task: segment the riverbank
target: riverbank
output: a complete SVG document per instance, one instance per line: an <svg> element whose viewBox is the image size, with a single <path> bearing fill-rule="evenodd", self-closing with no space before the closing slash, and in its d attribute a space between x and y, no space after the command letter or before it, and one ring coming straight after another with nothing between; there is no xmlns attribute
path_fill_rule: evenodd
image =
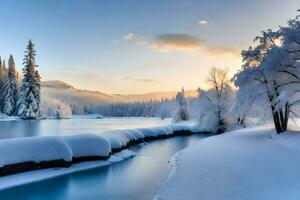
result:
<svg viewBox="0 0 300 200"><path fill-rule="evenodd" d="M122 161L135 156L135 152L128 150L123 150L123 151L112 155L110 159L103 161L105 160L100 160L90 161L73 164L72 166L65 168L58 167L54 168L43 169L35 170L27 172L13 174L5 176L0 177L0 190L2 190L31 183L49 179L69 174L82 171L89 170L110 165L114 163Z"/></svg>
<svg viewBox="0 0 300 200"><path fill-rule="evenodd" d="M273 200L300 199L300 194L298 186L300 185L300 132L287 132L278 136L271 127L257 127L255 128L248 128L230 132L222 135L214 136L201 141L194 145L181 151L173 157L174 168L170 176L162 186L155 199L162 200L171 199L178 200L186 199L193 200L200 199L211 200L215 199L222 200Z"/></svg>
<svg viewBox="0 0 300 200"><path fill-rule="evenodd" d="M49 200L103 199L126 200L151 200L162 182L166 179L172 168L170 161L171 157L177 152L207 137L205 135L199 134L195 134L190 136L180 136L167 139L157 140L133 146L128 148L137 155L132 158L128 159L121 162L100 166L93 169L79 171L47 179L43 178L40 180L2 190L0 190L0 195L1 199L19 200L19 199L26 200L38 199ZM37 173L44 170L33 171L0 177L0 184L8 177L20 177L16 180L22 179L25 175L27 180L36 177ZM60 168L56 169L48 169L42 174L52 173L56 173L61 170L65 171L65 168ZM91 164L106 161L92 161L88 162L78 163L81 165ZM76 164L66 169L70 169L77 165ZM10 178L11 181L15 180Z"/></svg>
<svg viewBox="0 0 300 200"><path fill-rule="evenodd" d="M11 187L18 185L63 175L79 171L98 167L108 165L115 162L119 162L130 157L134 156L134 153L127 149L131 146L149 141L163 139L178 136L185 136L197 133L195 127L190 123L183 123L181 124L173 124L166 126L147 128L142 128L122 130L114 130L101 135L89 134L84 134L71 136L53 137L35 137L19 138L0 140L0 175L6 175L0 178L0 189ZM26 172L28 173L15 174L21 172ZM32 170L38 170L38 172L32 172ZM10 174L14 175L6 176Z"/></svg>

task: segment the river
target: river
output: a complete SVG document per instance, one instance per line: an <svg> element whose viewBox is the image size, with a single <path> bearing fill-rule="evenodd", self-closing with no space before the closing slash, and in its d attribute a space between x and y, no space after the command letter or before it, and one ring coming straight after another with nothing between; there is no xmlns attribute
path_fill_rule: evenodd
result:
<svg viewBox="0 0 300 200"><path fill-rule="evenodd" d="M168 176L172 168L170 159L175 153L204 138L204 135L194 135L190 136L183 136L154 141L144 145L136 145L130 149L136 152L137 156L129 159L122 162L99 168L71 174L47 180L37 182L0 191L0 195L1 199L20 200L18 199L27 200L98 200L102 199L107 200L151 200L156 193L160 185Z"/></svg>

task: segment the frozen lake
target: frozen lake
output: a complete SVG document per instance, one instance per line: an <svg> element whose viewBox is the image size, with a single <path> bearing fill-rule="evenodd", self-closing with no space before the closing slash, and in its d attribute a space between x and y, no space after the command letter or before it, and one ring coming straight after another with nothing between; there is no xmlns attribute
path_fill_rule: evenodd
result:
<svg viewBox="0 0 300 200"><path fill-rule="evenodd" d="M25 121L20 120L14 121L0 121L0 139L9 138L19 137L40 136L46 136L53 135L57 136L62 135L72 135L86 133L99 133L111 130L118 129L126 129L143 127L147 127L160 126L170 124L171 120L167 119L162 120L159 118L115 118L93 119L83 117L80 118L56 120L47 120Z"/></svg>
<svg viewBox="0 0 300 200"><path fill-rule="evenodd" d="M184 136L154 141L146 145L137 145L130 149L137 153L137 156L129 159L122 162L113 164L109 166L103 167L97 169L80 172L60 177L20 186L10 189L0 191L0 199L20 200L18 199L27 200L39 199L48 200L97 200L101 199L114 200L151 200L156 193L160 185L169 174L172 168L170 163L168 162L173 155L180 150L206 137L202 135L194 135L184 137Z"/></svg>

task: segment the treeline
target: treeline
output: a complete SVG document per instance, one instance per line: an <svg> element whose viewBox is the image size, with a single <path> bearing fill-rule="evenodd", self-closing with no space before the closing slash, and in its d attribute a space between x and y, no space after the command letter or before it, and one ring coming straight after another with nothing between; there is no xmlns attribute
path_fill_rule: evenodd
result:
<svg viewBox="0 0 300 200"><path fill-rule="evenodd" d="M6 66L5 61L0 59L0 112L6 115L11 116L18 116L23 119L37 119L41 117L40 108L41 97L40 93L41 83L41 78L37 69L36 70L37 66L35 62L35 58L36 52L34 48L34 45L31 40L29 40L23 61L24 66L22 72L22 78L20 84L18 80L20 79L19 75L16 70L14 58L11 54L8 61L8 69Z"/></svg>
<svg viewBox="0 0 300 200"><path fill-rule="evenodd" d="M165 118L170 117L172 116L172 112L175 107L175 103L174 100L164 100L160 101L141 102L127 103L118 103L106 104L98 105L93 108L92 109L93 112L100 113L104 116L119 117L158 117Z"/></svg>
<svg viewBox="0 0 300 200"><path fill-rule="evenodd" d="M174 99L169 100L167 99L163 99L160 101L154 100L147 102L143 102L121 103L116 103L94 104L74 104L70 105L71 113L76 115L85 114L100 114L107 117L158 117L165 118L172 117L175 106L176 107Z"/></svg>

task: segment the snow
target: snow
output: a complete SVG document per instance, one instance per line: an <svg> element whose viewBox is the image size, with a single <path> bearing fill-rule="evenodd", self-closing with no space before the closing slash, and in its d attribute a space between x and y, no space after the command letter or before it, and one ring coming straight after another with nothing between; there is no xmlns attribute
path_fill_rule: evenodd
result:
<svg viewBox="0 0 300 200"><path fill-rule="evenodd" d="M214 136L204 139L192 146L183 150L175 155L172 160L174 166L173 171L161 188L155 199L163 200L166 199L199 199L212 200L216 199L223 200L271 200L300 199L300 192L298 187L300 184L300 132L287 132L281 135L276 135L272 128L265 126L264 127L248 128L229 132L222 135Z"/></svg>
<svg viewBox="0 0 300 200"><path fill-rule="evenodd" d="M4 114L0 113L0 121L13 121L22 120L17 116L8 116Z"/></svg>
<svg viewBox="0 0 300 200"><path fill-rule="evenodd" d="M0 170L5 167L9 167L7 170L11 173L15 172L15 169L8 165L21 164L25 162L31 162L38 163L43 162L45 167L49 166L45 161L59 161L63 160L71 164L71 163L84 161L76 158L85 158L83 157L95 158L99 157L110 162L118 162L136 155L135 153L125 148L129 147L129 145L140 143L144 141L144 139L149 138L153 139L173 134L173 129L180 130L192 130L193 126L187 123L184 124L180 123L173 126L166 126L147 128L130 129L109 131L103 134L85 134L66 136L52 136L30 137L7 139L0 140ZM26 168L23 169L22 165L18 165L20 169L18 170L29 170ZM111 156L112 151L115 154Z"/></svg>
<svg viewBox="0 0 300 200"><path fill-rule="evenodd" d="M111 155L107 161L113 163L115 163L123 161L124 160L120 157L113 155Z"/></svg>
<svg viewBox="0 0 300 200"><path fill-rule="evenodd" d="M111 155L109 159L105 161L91 161L78 163L74 164L68 168L57 168L43 169L21 173L14 174L0 177L0 188L1 190L30 183L48 179L69 174L76 172L93 169L101 167L108 166L111 164L125 160L134 156L135 156L135 152L128 150L124 150L115 154Z"/></svg>
<svg viewBox="0 0 300 200"><path fill-rule="evenodd" d="M78 157L91 156L95 156L108 157L110 153L111 149L111 146L108 140L104 137L92 134L80 134L82 135L67 136L63 137L63 140L70 149L71 149L73 157L78 158Z"/></svg>
<svg viewBox="0 0 300 200"><path fill-rule="evenodd" d="M130 150L126 149L122 151L114 154L115 156L120 158L124 160L130 158L130 157L134 157L136 155L135 152L134 152Z"/></svg>
<svg viewBox="0 0 300 200"><path fill-rule="evenodd" d="M131 135L126 132L126 130L113 130L100 134L102 135L108 139L111 144L111 148L114 149L116 149L124 147L131 141L129 140L134 140L135 138Z"/></svg>
<svg viewBox="0 0 300 200"><path fill-rule="evenodd" d="M68 146L58 137L49 136L47 137L32 137L20 138L8 139L0 140L0 166L32 161L38 163L42 161L58 160L62 159L66 161L72 161L72 153Z"/></svg>
<svg viewBox="0 0 300 200"><path fill-rule="evenodd" d="M195 121L191 120L192 121L187 121L174 124L171 124L167 127L169 127L174 131L172 132L181 131L190 131L194 133L195 133L200 131L198 125L199 124Z"/></svg>
<svg viewBox="0 0 300 200"><path fill-rule="evenodd" d="M156 136L156 132L150 128L138 128L137 130L141 132L144 136L145 138L152 137Z"/></svg>

